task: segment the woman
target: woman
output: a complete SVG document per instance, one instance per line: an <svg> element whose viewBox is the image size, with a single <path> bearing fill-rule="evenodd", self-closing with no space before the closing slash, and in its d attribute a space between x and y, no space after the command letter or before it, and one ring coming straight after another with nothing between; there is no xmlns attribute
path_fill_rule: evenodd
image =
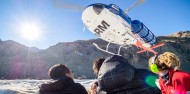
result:
<svg viewBox="0 0 190 94"><path fill-rule="evenodd" d="M159 75L159 82L162 93L163 94L185 94L190 93L190 74L177 69L180 67L180 62L178 57L174 54L170 52L165 52L165 53L151 57L149 60L149 66L151 71Z"/></svg>

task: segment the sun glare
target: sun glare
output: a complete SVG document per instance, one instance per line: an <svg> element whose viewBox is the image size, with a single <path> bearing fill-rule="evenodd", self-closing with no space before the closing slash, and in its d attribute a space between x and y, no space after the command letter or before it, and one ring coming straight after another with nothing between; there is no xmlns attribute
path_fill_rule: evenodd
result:
<svg viewBox="0 0 190 94"><path fill-rule="evenodd" d="M39 38L40 37L40 33L41 31L39 25L38 25L34 23L26 23L22 25L21 28L21 35L25 38L29 40L35 40Z"/></svg>

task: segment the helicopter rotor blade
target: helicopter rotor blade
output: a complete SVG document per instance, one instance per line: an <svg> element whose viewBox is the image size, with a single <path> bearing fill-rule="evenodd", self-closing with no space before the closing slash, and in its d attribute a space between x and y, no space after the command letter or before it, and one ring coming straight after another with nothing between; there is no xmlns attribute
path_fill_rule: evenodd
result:
<svg viewBox="0 0 190 94"><path fill-rule="evenodd" d="M59 8L67 9L80 12L84 10L86 8L82 6L77 4L66 2L62 0L63 1L59 0L52 0L52 3L54 7Z"/></svg>
<svg viewBox="0 0 190 94"><path fill-rule="evenodd" d="M144 0L138 0L138 1L131 5L125 12L126 13L131 10L131 9L144 2Z"/></svg>

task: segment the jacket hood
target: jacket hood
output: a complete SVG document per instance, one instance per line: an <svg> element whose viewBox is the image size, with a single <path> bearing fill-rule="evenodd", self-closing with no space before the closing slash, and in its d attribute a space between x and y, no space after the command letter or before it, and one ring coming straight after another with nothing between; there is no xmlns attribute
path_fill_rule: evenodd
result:
<svg viewBox="0 0 190 94"><path fill-rule="evenodd" d="M130 82L133 78L135 73L135 68L129 64L125 58L120 56L115 55L107 58L106 58L101 67L98 74L98 82L100 86L100 90L106 91L110 91L114 89L125 85Z"/></svg>
<svg viewBox="0 0 190 94"><path fill-rule="evenodd" d="M40 91L48 92L49 91L61 91L68 87L68 86L73 84L74 83L73 79L70 78L65 76L66 77L62 77L62 78L58 80L54 80L53 82L46 84L42 84L40 88Z"/></svg>

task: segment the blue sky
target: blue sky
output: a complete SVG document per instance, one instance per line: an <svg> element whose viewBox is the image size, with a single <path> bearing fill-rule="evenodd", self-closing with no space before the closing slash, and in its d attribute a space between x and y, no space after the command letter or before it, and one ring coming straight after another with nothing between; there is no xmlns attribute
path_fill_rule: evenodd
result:
<svg viewBox="0 0 190 94"><path fill-rule="evenodd" d="M58 43L59 42L71 42L77 40L86 40L90 39L97 38L96 36L92 34L89 30L83 31L83 25L81 17L82 13L83 12L79 12L61 8L57 8L52 4L52 0L0 0L0 39L4 41L7 40L13 40L27 46L40 48L41 49L45 49ZM157 36L162 36L174 33L173 32L190 30L190 0L145 0L145 2L134 8L128 13L132 20L138 20L142 22ZM85 7L93 3L99 3L110 4L112 3L118 5L122 9L126 9L137 0L58 0L61 1L77 4ZM36 41L31 41L22 37L18 31L21 29L20 24L27 22L32 23L37 23L41 29L41 34L40 38L35 40Z"/></svg>

